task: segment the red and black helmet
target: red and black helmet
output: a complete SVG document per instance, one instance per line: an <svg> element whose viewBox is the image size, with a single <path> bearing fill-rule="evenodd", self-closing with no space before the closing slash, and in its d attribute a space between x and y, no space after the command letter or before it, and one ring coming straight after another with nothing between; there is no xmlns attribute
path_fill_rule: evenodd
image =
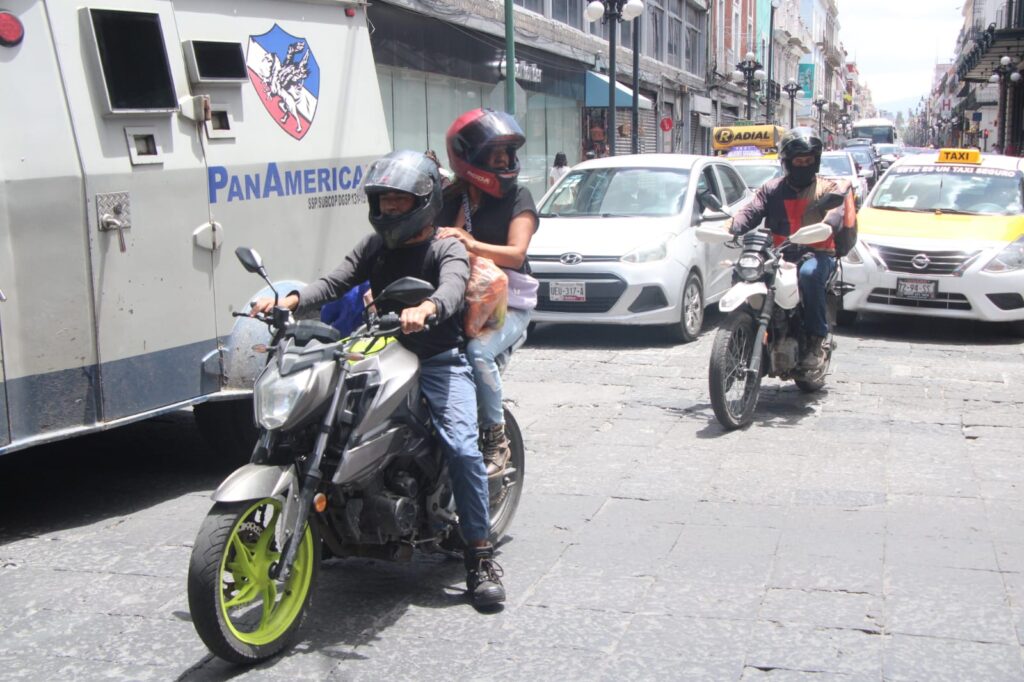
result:
<svg viewBox="0 0 1024 682"><path fill-rule="evenodd" d="M455 120L447 132L446 141L450 166L459 178L477 187L482 191L499 198L509 192L516 184L520 168L516 152L525 142L525 135L515 119L509 114L488 109L474 109L463 114ZM509 159L508 168L490 168L487 160L494 147L506 147Z"/></svg>

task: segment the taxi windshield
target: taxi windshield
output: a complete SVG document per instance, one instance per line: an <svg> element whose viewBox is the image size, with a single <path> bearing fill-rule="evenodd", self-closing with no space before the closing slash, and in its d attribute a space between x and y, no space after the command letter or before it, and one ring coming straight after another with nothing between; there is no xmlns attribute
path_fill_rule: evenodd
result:
<svg viewBox="0 0 1024 682"><path fill-rule="evenodd" d="M1022 213L1022 174L1016 171L965 165L926 165L922 166L904 166L891 169L876 189L871 202L872 208L915 211L937 211L983 215L1009 215Z"/></svg>
<svg viewBox="0 0 1024 682"><path fill-rule="evenodd" d="M670 216L679 213L683 206L689 179L689 172L685 170L654 168L593 168L572 171L562 180L541 207L540 216L579 217L610 216Z"/></svg>
<svg viewBox="0 0 1024 682"><path fill-rule="evenodd" d="M748 188L752 189L756 189L769 180L778 177L782 174L782 169L779 162L775 161L774 162L756 163L737 163L733 165Z"/></svg>

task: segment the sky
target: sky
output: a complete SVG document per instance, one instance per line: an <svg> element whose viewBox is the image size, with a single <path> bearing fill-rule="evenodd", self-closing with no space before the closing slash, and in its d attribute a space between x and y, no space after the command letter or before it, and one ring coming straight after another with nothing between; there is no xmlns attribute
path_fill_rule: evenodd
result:
<svg viewBox="0 0 1024 682"><path fill-rule="evenodd" d="M871 88L873 101L877 108L905 112L930 90L935 63L952 62L958 35L963 24L961 12L963 0L838 0L839 38L848 54L847 59L856 59L861 81Z"/></svg>

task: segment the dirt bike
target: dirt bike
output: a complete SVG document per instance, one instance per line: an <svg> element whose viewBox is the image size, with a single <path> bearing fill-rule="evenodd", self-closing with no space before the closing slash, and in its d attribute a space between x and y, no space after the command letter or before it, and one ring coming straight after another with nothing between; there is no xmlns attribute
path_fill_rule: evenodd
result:
<svg viewBox="0 0 1024 682"><path fill-rule="evenodd" d="M294 320L288 308L275 306L271 314L255 316L273 331L266 366L254 384L254 411L260 433L250 463L234 471L212 495L215 502L199 530L191 556L188 575L188 601L194 625L205 645L217 656L235 663L252 663L275 655L294 641L311 604L323 547L336 557L356 556L408 561L415 550L450 553L462 548L459 522L447 469L418 383L419 359L395 340L401 325L396 314L366 315L367 323L348 338L321 321ZM504 417L512 456L504 471L490 477L490 540L500 539L512 522L522 491L525 457L522 436L514 417L506 408ZM413 278L402 278L381 291L371 306L415 306L434 292L432 284ZM243 247L235 251L245 268L270 283L258 253Z"/></svg>
<svg viewBox="0 0 1024 682"><path fill-rule="evenodd" d="M815 392L824 386L835 344L830 331L824 342L825 360L811 368L802 367L799 360L807 351L808 340L803 327L798 280L798 265L782 258L787 247L810 244L826 240L833 232L827 223L817 223L800 229L779 245L774 245L771 232L762 227L737 238L721 229L697 228L696 235L699 240L743 249L741 255L733 264L735 283L719 302L720 310L727 313L714 338L709 366L709 388L711 403L717 419L727 429L732 430L747 425L752 421L763 375L794 381L804 392ZM840 295L837 271L834 270L827 284L827 313L831 330L835 323L835 312ZM827 195L817 206L826 209L833 208L842 202L842 195ZM721 206L712 205L713 210L722 211Z"/></svg>

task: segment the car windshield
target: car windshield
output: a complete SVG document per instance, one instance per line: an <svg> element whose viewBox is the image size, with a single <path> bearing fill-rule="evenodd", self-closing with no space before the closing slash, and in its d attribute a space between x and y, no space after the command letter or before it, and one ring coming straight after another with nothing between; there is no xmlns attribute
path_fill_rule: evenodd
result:
<svg viewBox="0 0 1024 682"><path fill-rule="evenodd" d="M821 165L819 173L826 176L845 176L854 175L855 171L848 156L844 155L840 155L833 156L823 155L821 161Z"/></svg>
<svg viewBox="0 0 1024 682"><path fill-rule="evenodd" d="M654 168L591 168L575 170L566 175L542 206L540 212L541 217L551 216L570 217L609 216L670 216L679 213L683 206L689 181L689 172L685 170Z"/></svg>
<svg viewBox="0 0 1024 682"><path fill-rule="evenodd" d="M748 188L752 189L756 189L772 178L779 177L782 173L782 169L780 163L777 162L758 164L737 163L733 165Z"/></svg>
<svg viewBox="0 0 1024 682"><path fill-rule="evenodd" d="M893 168L875 191L871 204L874 208L918 211L940 211L986 215L1010 215L1022 212L1022 174L1016 171L985 168L978 166L928 165L924 166L905 166Z"/></svg>
<svg viewBox="0 0 1024 682"><path fill-rule="evenodd" d="M893 144L877 144L876 147L877 152L882 155L888 154L892 154L899 155L901 151L897 145Z"/></svg>
<svg viewBox="0 0 1024 682"><path fill-rule="evenodd" d="M849 152L854 158L859 163L863 166L872 164L873 160L872 155L865 149L850 149Z"/></svg>

